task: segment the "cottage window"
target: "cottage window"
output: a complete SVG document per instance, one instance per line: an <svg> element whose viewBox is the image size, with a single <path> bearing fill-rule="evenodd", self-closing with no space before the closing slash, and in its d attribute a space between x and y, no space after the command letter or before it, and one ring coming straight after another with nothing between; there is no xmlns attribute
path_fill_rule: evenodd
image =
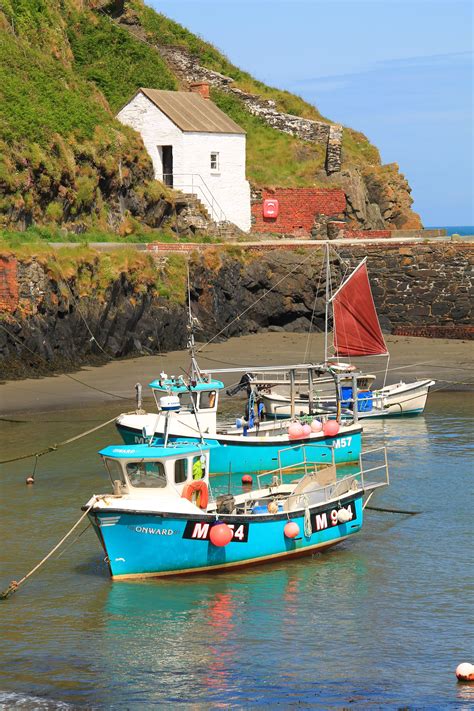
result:
<svg viewBox="0 0 474 711"><path fill-rule="evenodd" d="M217 152L211 152L210 157L210 168L212 172L218 172L219 170L219 153Z"/></svg>

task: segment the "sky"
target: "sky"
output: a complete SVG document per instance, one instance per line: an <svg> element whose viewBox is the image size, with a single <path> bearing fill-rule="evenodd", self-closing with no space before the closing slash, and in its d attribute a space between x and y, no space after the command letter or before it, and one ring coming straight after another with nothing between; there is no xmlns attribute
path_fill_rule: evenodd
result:
<svg viewBox="0 0 474 711"><path fill-rule="evenodd" d="M397 162L412 187L413 207L421 216L425 226L448 225L474 225L473 56L473 23L474 3L470 0L145 0L148 4L218 47L232 62L267 84L292 91L316 106L329 119L363 132L379 148L383 163Z"/></svg>

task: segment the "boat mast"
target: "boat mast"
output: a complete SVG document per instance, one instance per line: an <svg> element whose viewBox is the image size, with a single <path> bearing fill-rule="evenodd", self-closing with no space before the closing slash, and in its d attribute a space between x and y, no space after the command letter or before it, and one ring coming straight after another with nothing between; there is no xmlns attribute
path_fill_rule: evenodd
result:
<svg viewBox="0 0 474 711"><path fill-rule="evenodd" d="M329 316L329 299L330 277L329 247L329 246L326 242L325 249L326 271L326 282L325 305L325 333L324 356L324 363L327 363L328 359L328 338Z"/></svg>
<svg viewBox="0 0 474 711"><path fill-rule="evenodd" d="M189 350L191 359L191 380L202 380L202 376L197 362L195 349L194 328L194 324L191 309L190 279L189 268L189 263L187 266L187 279L188 301L188 341L187 346Z"/></svg>

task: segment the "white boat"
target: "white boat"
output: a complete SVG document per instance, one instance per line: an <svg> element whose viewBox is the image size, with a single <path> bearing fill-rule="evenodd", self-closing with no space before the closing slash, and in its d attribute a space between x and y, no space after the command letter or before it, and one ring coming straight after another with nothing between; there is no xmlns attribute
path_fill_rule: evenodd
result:
<svg viewBox="0 0 474 711"><path fill-rule="evenodd" d="M362 379L357 378L358 390L358 419L381 417L387 417L413 415L421 414L424 410L430 387L435 383L431 380L422 380L411 383L400 382L377 389L359 390L359 383L371 377L375 380L375 376L364 375ZM264 405L267 418L286 418L291 416L291 402L289 396L278 392L279 385L266 392L264 388L259 391L259 396ZM327 398L316 392L313 399L312 414L324 413L331 409L331 405L335 406L335 401ZM302 393L294 400L294 415L303 416L310 414L309 398L307 393ZM348 385L350 392L344 400L344 392L345 388L343 384L342 397L342 417L352 417L353 402L352 397L352 387Z"/></svg>
<svg viewBox="0 0 474 711"><path fill-rule="evenodd" d="M375 356L390 356L381 330L371 291L365 258L341 285L330 299L327 291L326 306L326 328L325 361L338 375L343 416L350 418L356 401L359 418L400 416L421 414L424 410L430 388L436 383L428 378L410 383L405 382L374 388L376 375L358 372L352 364L338 362L340 358ZM335 407L335 399L327 391L328 378L313 382L313 387L308 391L304 374L296 377L293 384L277 379L270 372L254 378L254 384L264 405L267 417L293 417L327 411ZM331 305L333 313L334 357L328 357L328 310ZM296 389L291 398L292 386Z"/></svg>

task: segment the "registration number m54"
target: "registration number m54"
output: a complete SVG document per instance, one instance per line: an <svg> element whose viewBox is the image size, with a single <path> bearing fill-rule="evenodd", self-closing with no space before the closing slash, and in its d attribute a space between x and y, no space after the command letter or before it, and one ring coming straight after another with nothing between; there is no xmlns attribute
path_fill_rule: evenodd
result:
<svg viewBox="0 0 474 711"><path fill-rule="evenodd" d="M183 536L184 539L199 540L209 540L210 534L211 524L206 522L192 521L187 521ZM249 523L242 523L240 524L227 524L233 533L232 542L240 542L244 543L248 541L248 535Z"/></svg>

